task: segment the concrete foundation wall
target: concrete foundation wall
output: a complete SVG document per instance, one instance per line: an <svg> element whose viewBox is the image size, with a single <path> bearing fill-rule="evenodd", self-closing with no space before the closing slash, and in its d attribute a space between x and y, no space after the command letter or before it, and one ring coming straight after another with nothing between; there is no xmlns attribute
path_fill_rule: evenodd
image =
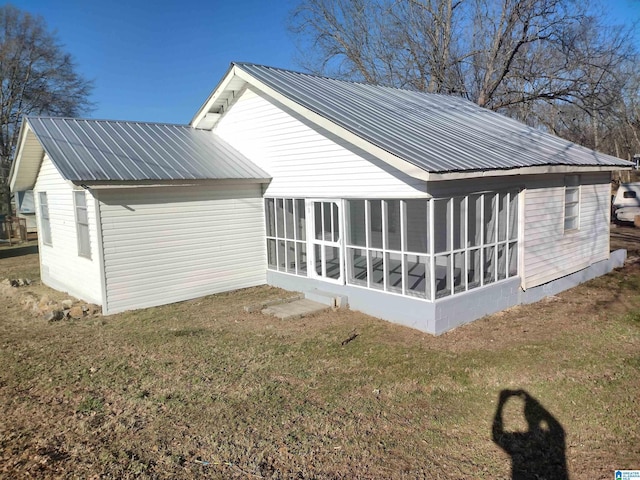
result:
<svg viewBox="0 0 640 480"><path fill-rule="evenodd" d="M517 277L439 300L434 303L379 291L354 286L333 284L318 280L272 271L267 271L267 283L291 291L308 291L316 289L335 294L347 296L350 308L376 317L436 335L441 334L456 327L516 305L536 302L547 296L554 295L609 272L622 266L626 258L626 250L619 250L611 253L610 258L592 265L575 273L525 291L520 289L520 279Z"/></svg>

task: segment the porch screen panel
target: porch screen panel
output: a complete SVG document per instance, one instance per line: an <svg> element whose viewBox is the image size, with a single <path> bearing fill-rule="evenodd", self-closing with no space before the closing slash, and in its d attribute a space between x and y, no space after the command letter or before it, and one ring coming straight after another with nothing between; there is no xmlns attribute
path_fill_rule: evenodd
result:
<svg viewBox="0 0 640 480"><path fill-rule="evenodd" d="M276 199L276 236L279 238L285 238L284 231L284 199Z"/></svg>
<svg viewBox="0 0 640 480"><path fill-rule="evenodd" d="M399 200L389 200L385 202L387 207L386 212L386 237L387 241L386 248L397 251L401 251L401 235L400 228L401 206Z"/></svg>
<svg viewBox="0 0 640 480"><path fill-rule="evenodd" d="M296 239L302 241L306 241L306 218L305 201L301 199L295 199L295 217L296 235Z"/></svg>
<svg viewBox="0 0 640 480"><path fill-rule="evenodd" d="M368 201L369 205L370 218L369 225L369 247L374 248L382 248L383 244L382 243L382 201L378 200Z"/></svg>
<svg viewBox="0 0 640 480"><path fill-rule="evenodd" d="M304 199L280 198L265 198L265 218L267 265L269 269L307 277L306 215Z"/></svg>
<svg viewBox="0 0 640 480"><path fill-rule="evenodd" d="M428 200L407 200L404 202L406 211L405 218L405 247L407 251L422 253L429 253L429 244L428 227L429 223L428 212Z"/></svg>
<svg viewBox="0 0 640 480"><path fill-rule="evenodd" d="M349 224L347 229L348 235L347 241L351 245L366 247L366 229L365 200L353 200L348 202L348 222Z"/></svg>
<svg viewBox="0 0 640 480"><path fill-rule="evenodd" d="M295 236L294 219L294 204L293 199L285 199L285 208L284 212L285 216L285 237L292 240Z"/></svg>
<svg viewBox="0 0 640 480"><path fill-rule="evenodd" d="M513 191L509 193L509 240L516 240L518 235L518 192Z"/></svg>

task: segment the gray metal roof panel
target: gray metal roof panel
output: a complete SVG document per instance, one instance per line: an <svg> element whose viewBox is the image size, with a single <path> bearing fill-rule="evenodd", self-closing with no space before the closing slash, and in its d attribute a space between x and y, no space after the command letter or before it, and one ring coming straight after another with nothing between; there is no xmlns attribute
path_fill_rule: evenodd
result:
<svg viewBox="0 0 640 480"><path fill-rule="evenodd" d="M185 125L48 117L26 117L28 123L52 161L67 180L76 181L126 181L171 180L237 179L269 179L269 175L212 132L197 130Z"/></svg>
<svg viewBox="0 0 640 480"><path fill-rule="evenodd" d="M388 152L427 171L436 173L504 169L551 165L629 167L630 162L597 152L536 129L458 97L426 93L345 81L245 63L235 63L237 67L282 95Z"/></svg>

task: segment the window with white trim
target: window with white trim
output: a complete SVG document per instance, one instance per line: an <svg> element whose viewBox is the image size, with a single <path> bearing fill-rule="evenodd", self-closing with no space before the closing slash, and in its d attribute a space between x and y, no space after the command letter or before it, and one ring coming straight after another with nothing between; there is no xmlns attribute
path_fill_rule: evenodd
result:
<svg viewBox="0 0 640 480"><path fill-rule="evenodd" d="M78 255L91 259L91 253L89 229L88 215L86 199L86 194L84 190L80 191L74 191L74 196L75 216L77 237Z"/></svg>
<svg viewBox="0 0 640 480"><path fill-rule="evenodd" d="M564 231L567 232L577 230L579 229L580 197L580 180L578 175L565 176L564 215Z"/></svg>
<svg viewBox="0 0 640 480"><path fill-rule="evenodd" d="M50 221L48 204L47 193L45 192L39 192L38 196L39 200L40 220L42 230L41 233L43 244L51 246L52 244L51 226Z"/></svg>
<svg viewBox="0 0 640 480"><path fill-rule="evenodd" d="M265 213L268 268L275 270L303 276L307 276L306 218L305 199L280 198L265 198Z"/></svg>

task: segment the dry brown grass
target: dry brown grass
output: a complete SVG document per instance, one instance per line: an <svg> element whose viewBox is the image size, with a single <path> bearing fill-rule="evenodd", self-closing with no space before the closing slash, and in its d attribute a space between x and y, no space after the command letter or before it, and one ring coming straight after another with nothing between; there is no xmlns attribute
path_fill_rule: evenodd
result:
<svg viewBox="0 0 640 480"><path fill-rule="evenodd" d="M562 424L566 435L566 461L571 478L611 478L614 468L638 468L640 445L638 392L640 385L640 266L636 264L538 304L514 308L437 337L387 323L356 312L338 311L286 322L242 311L244 305L283 294L275 288L261 287L151 309L79 321L46 322L26 314L15 298L2 298L0 324L0 410L5 412L0 427L0 476L4 478L460 478L510 478L510 457L492 441L491 426L500 390L525 388ZM37 256L0 259L0 277L32 275L37 268ZM506 410L506 423L511 430L525 428L522 412L515 402ZM340 345L354 329L360 334L351 343Z"/></svg>

